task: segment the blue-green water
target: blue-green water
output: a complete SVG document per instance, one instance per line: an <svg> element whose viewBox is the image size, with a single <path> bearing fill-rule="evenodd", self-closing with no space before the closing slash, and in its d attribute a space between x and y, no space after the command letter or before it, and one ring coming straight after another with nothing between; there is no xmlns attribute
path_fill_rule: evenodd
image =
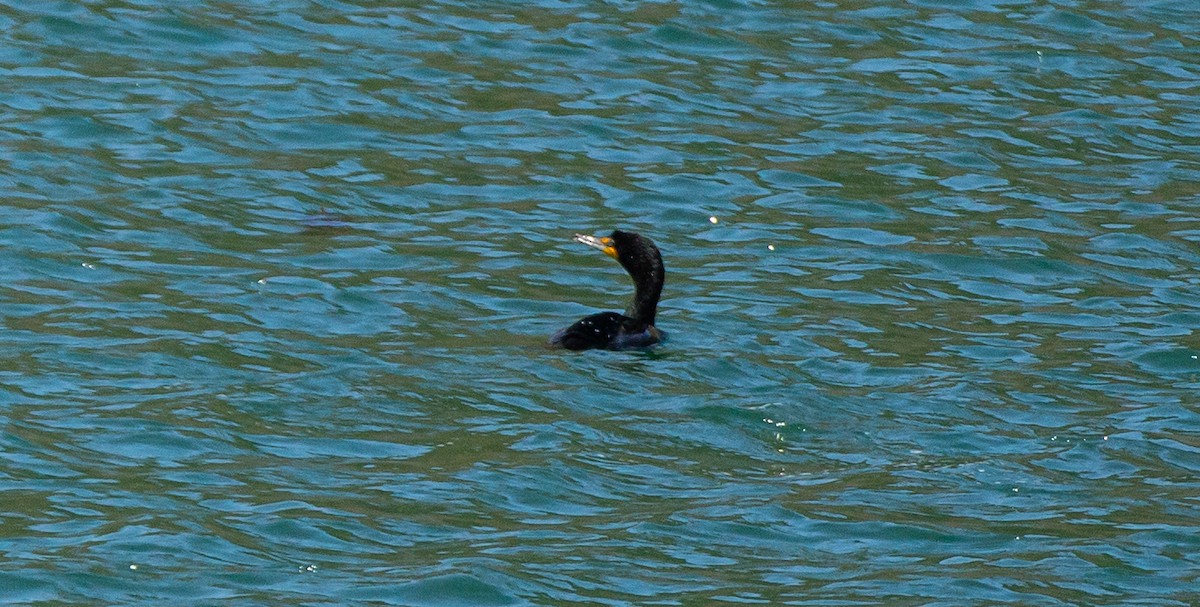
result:
<svg viewBox="0 0 1200 607"><path fill-rule="evenodd" d="M0 331L0 592L11 605L1109 605L1190 606L1200 603L1200 63L1200 4L1191 1L1075 2L600 3L160 2L98 0L87 2L0 2ZM565 353L544 348L547 335L591 311L623 308L631 287L615 262L569 239L618 227L642 231L661 246L669 273L658 322L672 340L651 353Z"/></svg>

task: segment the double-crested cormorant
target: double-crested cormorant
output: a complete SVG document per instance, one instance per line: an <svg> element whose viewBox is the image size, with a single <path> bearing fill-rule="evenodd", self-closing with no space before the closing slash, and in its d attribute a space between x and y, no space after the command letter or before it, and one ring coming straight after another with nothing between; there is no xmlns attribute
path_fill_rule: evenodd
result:
<svg viewBox="0 0 1200 607"><path fill-rule="evenodd" d="M664 267L659 250L649 239L635 233L616 230L608 237L599 238L577 234L573 240L598 249L617 260L633 278L635 293L624 314L604 312L587 316L568 327L557 332L550 338L550 344L572 350L581 350L597 348L615 350L650 347L665 338L665 334L654 326L657 305L665 279Z"/></svg>

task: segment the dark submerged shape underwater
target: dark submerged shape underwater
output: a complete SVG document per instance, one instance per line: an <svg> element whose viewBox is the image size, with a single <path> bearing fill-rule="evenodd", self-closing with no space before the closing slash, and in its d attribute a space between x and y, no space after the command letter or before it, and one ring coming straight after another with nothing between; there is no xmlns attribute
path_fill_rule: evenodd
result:
<svg viewBox="0 0 1200 607"><path fill-rule="evenodd" d="M667 335L654 326L657 305L665 279L665 272L660 252L653 242L639 234L617 230L608 237L599 238L576 234L574 240L598 249L617 260L632 277L635 287L634 295L624 314L604 312L587 316L568 327L557 332L550 338L550 344L571 350L602 349L616 350L645 348L660 342Z"/></svg>

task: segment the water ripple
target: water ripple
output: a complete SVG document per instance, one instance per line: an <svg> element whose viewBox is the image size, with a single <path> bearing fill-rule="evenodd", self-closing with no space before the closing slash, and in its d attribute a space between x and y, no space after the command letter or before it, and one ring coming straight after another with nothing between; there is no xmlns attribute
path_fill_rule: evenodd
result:
<svg viewBox="0 0 1200 607"><path fill-rule="evenodd" d="M1001 3L836 5L545 2L508 6L448 2L406 7L351 0L325 3L0 3L0 181L6 193L0 232L9 277L1 289L0 487L8 499L0 545L11 566L0 577L7 602L466 605L612 604L1192 604L1195 592L1200 364L1196 138L1200 113L1194 94L1200 11L1170 0L1118 6ZM659 319L672 338L655 352L566 355L543 345L550 332L595 309L622 309L631 289L617 264L569 241L574 232L603 233L615 227L642 230L661 246L669 272Z"/></svg>

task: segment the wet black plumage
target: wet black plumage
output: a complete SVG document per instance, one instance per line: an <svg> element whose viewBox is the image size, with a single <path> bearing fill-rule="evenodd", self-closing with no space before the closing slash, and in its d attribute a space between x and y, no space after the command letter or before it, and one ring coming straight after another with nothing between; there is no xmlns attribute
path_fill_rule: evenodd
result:
<svg viewBox="0 0 1200 607"><path fill-rule="evenodd" d="M660 252L651 240L636 233L617 230L605 239L576 234L575 240L601 250L617 260L633 279L635 290L633 297L624 314L604 312L587 316L568 327L557 332L550 338L550 344L571 350L600 349L620 350L624 349L645 348L660 342L666 335L654 326L657 306L665 279L665 272Z"/></svg>

